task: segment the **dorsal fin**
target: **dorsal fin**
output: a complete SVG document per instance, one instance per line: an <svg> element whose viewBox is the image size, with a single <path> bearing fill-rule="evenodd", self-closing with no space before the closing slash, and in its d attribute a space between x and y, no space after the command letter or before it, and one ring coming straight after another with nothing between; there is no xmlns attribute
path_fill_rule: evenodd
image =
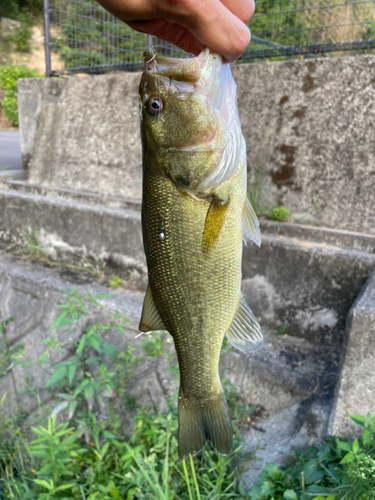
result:
<svg viewBox="0 0 375 500"><path fill-rule="evenodd" d="M260 348L263 342L263 337L260 326L257 320L243 297L241 296L239 307L226 335L227 335L228 341L236 348L247 354L252 352Z"/></svg>
<svg viewBox="0 0 375 500"><path fill-rule="evenodd" d="M208 210L206 217L202 240L202 253L206 259L217 243L222 229L229 204L229 200L224 204L220 204L216 198L214 198Z"/></svg>
<svg viewBox="0 0 375 500"><path fill-rule="evenodd" d="M142 332L147 332L155 330L166 330L166 328L155 305L151 290L150 285L148 285L146 293L144 300L141 318L139 326L139 330Z"/></svg>
<svg viewBox="0 0 375 500"><path fill-rule="evenodd" d="M243 232L243 239L246 245L246 240L250 240L254 242L260 248L261 240L261 235L259 227L259 222L257 217L248 199L246 199L243 210L242 220Z"/></svg>

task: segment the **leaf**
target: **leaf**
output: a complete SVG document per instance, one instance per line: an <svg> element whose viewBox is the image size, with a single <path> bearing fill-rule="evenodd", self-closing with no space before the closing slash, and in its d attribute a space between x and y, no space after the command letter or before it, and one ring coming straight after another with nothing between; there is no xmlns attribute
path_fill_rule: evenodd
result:
<svg viewBox="0 0 375 500"><path fill-rule="evenodd" d="M318 468L318 464L316 459L312 459L306 463L303 469L305 480L305 485L309 485L316 482L321 479L324 475L324 471L319 469Z"/></svg>
<svg viewBox="0 0 375 500"><path fill-rule="evenodd" d="M68 312L69 311L65 310L61 313L60 313L54 321L50 329L50 331L52 331L63 325L65 319L68 314Z"/></svg>
<svg viewBox="0 0 375 500"><path fill-rule="evenodd" d="M101 293L94 296L95 299L106 298L110 298L114 297L114 294L105 293Z"/></svg>
<svg viewBox="0 0 375 500"><path fill-rule="evenodd" d="M348 452L339 463L342 464L349 463L353 462L355 457L353 453L352 452Z"/></svg>
<svg viewBox="0 0 375 500"><path fill-rule="evenodd" d="M137 491L139 489L135 488L131 488L127 493L126 500L134 500L134 495Z"/></svg>
<svg viewBox="0 0 375 500"><path fill-rule="evenodd" d="M276 490L277 486L274 482L269 480L265 480L261 486L260 491L261 489L261 494L265 496L273 494Z"/></svg>
<svg viewBox="0 0 375 500"><path fill-rule="evenodd" d="M102 339L97 335L95 334L93 334L88 337L88 341L92 348L96 350L96 351L100 353L102 351L101 346Z"/></svg>
<svg viewBox="0 0 375 500"><path fill-rule="evenodd" d="M62 411L68 407L69 402L68 401L64 401L59 403L53 408L53 409L50 415L52 417L55 415L57 415Z"/></svg>
<svg viewBox="0 0 375 500"><path fill-rule="evenodd" d="M104 430L103 432L103 436L107 439L115 439L116 437L117 436L112 433L112 432Z"/></svg>
<svg viewBox="0 0 375 500"><path fill-rule="evenodd" d="M270 479L275 481L279 480L282 476L283 472L276 463L269 462L265 464L264 470L267 474L267 475Z"/></svg>
<svg viewBox="0 0 375 500"><path fill-rule="evenodd" d="M77 354L81 354L83 350L84 349L86 344L87 336L86 334L82 335L82 336L80 340L79 345L76 352Z"/></svg>
<svg viewBox="0 0 375 500"><path fill-rule="evenodd" d="M52 484L49 483L45 480L37 479L32 480L37 484L49 490L50 492L53 488L53 484L52 479L51 482Z"/></svg>
<svg viewBox="0 0 375 500"><path fill-rule="evenodd" d="M91 383L87 385L86 386L84 389L84 395L87 400L90 400L94 395L94 385L95 384Z"/></svg>
<svg viewBox="0 0 375 500"><path fill-rule="evenodd" d="M71 364L68 369L68 378L70 385L73 382L78 366L76 365Z"/></svg>
<svg viewBox="0 0 375 500"><path fill-rule="evenodd" d="M365 428L363 432L363 443L366 444L372 439L372 435L373 435L372 431L368 428Z"/></svg>
<svg viewBox="0 0 375 500"><path fill-rule="evenodd" d="M78 403L77 401L71 401L68 406L68 419L71 419L73 416L76 410Z"/></svg>
<svg viewBox="0 0 375 500"><path fill-rule="evenodd" d="M299 498L295 490L290 489L286 489L288 490L285 490L283 496L284 500L299 500Z"/></svg>
<svg viewBox="0 0 375 500"><path fill-rule="evenodd" d="M352 447L350 443L343 441L338 440L338 442L337 442L340 449L341 449L348 452L352 451Z"/></svg>
<svg viewBox="0 0 375 500"><path fill-rule="evenodd" d="M77 485L75 484L77 483L70 483L72 484L68 484L62 485L60 486L55 489L55 492L64 490L69 489Z"/></svg>
<svg viewBox="0 0 375 500"><path fill-rule="evenodd" d="M89 380L88 379L84 379L78 386L75 391L74 396L75 397L83 391L86 386L89 382Z"/></svg>
<svg viewBox="0 0 375 500"><path fill-rule="evenodd" d="M351 415L350 418L355 422L361 426L363 427L364 426L366 422L366 418L360 415Z"/></svg>
<svg viewBox="0 0 375 500"><path fill-rule="evenodd" d="M119 351L119 348L110 342L107 341L103 343L102 350L106 355L112 356L116 355Z"/></svg>
<svg viewBox="0 0 375 500"><path fill-rule="evenodd" d="M113 481L110 481L107 486L108 491L112 498L113 498L116 500L122 500L117 488L114 483Z"/></svg>
<svg viewBox="0 0 375 500"><path fill-rule="evenodd" d="M356 454L359 450L359 443L357 438L356 438L353 443L352 448L353 453Z"/></svg>
<svg viewBox="0 0 375 500"><path fill-rule="evenodd" d="M53 386L51 385L56 385L59 381L65 377L67 373L67 368L66 366L62 366L53 373L49 378L47 382L46 387Z"/></svg>

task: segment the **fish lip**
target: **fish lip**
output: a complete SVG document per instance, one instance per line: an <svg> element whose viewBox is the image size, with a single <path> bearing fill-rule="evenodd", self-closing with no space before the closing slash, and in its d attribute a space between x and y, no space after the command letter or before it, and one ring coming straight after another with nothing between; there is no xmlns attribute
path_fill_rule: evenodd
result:
<svg viewBox="0 0 375 500"><path fill-rule="evenodd" d="M192 150L196 151L199 150L211 150L215 149L211 146L211 144L214 140L216 136L217 130L215 129L210 137L203 142L186 142L183 144L178 145L176 149L187 151Z"/></svg>

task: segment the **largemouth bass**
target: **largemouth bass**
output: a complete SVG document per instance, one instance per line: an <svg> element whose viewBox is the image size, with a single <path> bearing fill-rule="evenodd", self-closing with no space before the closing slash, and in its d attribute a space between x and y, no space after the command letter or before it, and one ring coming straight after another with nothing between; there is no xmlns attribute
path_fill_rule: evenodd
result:
<svg viewBox="0 0 375 500"><path fill-rule="evenodd" d="M224 336L237 348L247 353L261 346L262 336L259 324L241 294L242 239L249 239L260 245L259 223L246 195L246 150L237 108L235 84L228 64L224 64L220 55L207 48L198 57L185 59L171 59L159 57L153 51L144 53L145 68L139 88L143 158L143 186L142 225L149 280L139 327L140 331L165 330L172 335L177 353L180 372L180 388L178 400L178 446L180 458L198 453L208 440L219 454L228 454L232 446L232 427L218 372L219 357Z"/></svg>

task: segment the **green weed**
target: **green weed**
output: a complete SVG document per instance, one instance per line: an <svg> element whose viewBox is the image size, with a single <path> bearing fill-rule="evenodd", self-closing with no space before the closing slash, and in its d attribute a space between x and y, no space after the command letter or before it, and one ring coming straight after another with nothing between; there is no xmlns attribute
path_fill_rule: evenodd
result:
<svg viewBox="0 0 375 500"><path fill-rule="evenodd" d="M351 441L330 436L326 436L324 448L320 450L315 446L294 452L293 464L286 468L282 468L273 463L268 463L259 477L258 482L250 491L250 499L255 500L349 500L373 500L375 488L375 438L375 418L368 414L366 418L359 415L350 416L354 421L363 427L362 437Z"/></svg>
<svg viewBox="0 0 375 500"><path fill-rule="evenodd" d="M281 206L274 208L270 211L269 216L270 219L275 221L284 222L290 217L291 213L288 209L282 206Z"/></svg>
<svg viewBox="0 0 375 500"><path fill-rule="evenodd" d="M15 126L18 126L18 115L17 92L17 80L20 78L25 78L43 76L36 71L24 66L17 66L9 64L8 65L0 66L0 86L5 92L2 106L7 117Z"/></svg>
<svg viewBox="0 0 375 500"><path fill-rule="evenodd" d="M108 282L111 288L118 288L121 286L122 282L122 278L116 275L112 275L108 280Z"/></svg>
<svg viewBox="0 0 375 500"><path fill-rule="evenodd" d="M66 291L66 301L59 306L60 312L51 327L49 337L45 339L46 349L37 361L37 365L49 365L51 373L46 385L57 400L48 415L41 418L40 425L33 425L29 431L23 428L18 417L8 421L0 418L0 422L7 422L5 429L0 423L0 436L10 435L9 440L0 440L0 490L9 498L31 500L51 500L77 498L108 500L114 498L126 499L149 498L192 500L245 498L236 460L241 438L239 434L234 435L236 450L228 457L221 457L209 449L204 450L197 460L179 463L177 445L177 411L174 397L168 401L169 413L156 413L150 409L140 408L128 390L128 385L134 380L136 367L147 357L158 357L164 352L169 359L172 373L177 374L178 368L175 359L165 343L165 334L161 332L146 336L140 343L141 352L137 354L131 343L122 352L105 338L109 330L116 329L125 334L126 319L117 312L106 325L89 320L106 295L81 294L75 289ZM135 410L133 437L127 438L122 431L121 412ZM53 365L49 356L54 353L64 358L64 352L70 353L68 358ZM236 388L232 387L229 401L234 398Z"/></svg>
<svg viewBox="0 0 375 500"><path fill-rule="evenodd" d="M106 339L107 335L113 328L125 334L126 319L117 312L106 325L93 320L107 295L82 294L75 289L66 291L66 297L45 341L46 349L38 361L39 366L49 365L50 375L47 386L56 401L52 408L43 407L39 400L40 420L29 428L22 424L22 414L10 416L6 394L0 399L0 496L17 500L66 500L70 498L92 500L126 499L197 500L245 499L260 500L334 500L373 500L375 463L375 417L352 416L353 420L363 427L363 437L352 441L327 436L324 448L320 450L315 446L295 452L291 465L285 468L269 463L250 492L246 493L240 479L239 452L242 438L236 429L234 437L234 450L228 458L220 456L207 446L195 459L179 462L177 438L177 410L174 396L168 402L169 412L156 412L149 408L140 408L128 388L136 377L136 368L149 357L155 358L164 353L169 359L172 373L176 374L176 391L178 366L166 343L166 335L162 332L146 336L138 353L130 342L122 351ZM244 425L254 409L245 404L234 385L224 378L223 383L233 421L238 426ZM135 411L133 433L129 438L122 429L122 415L128 410ZM5 360L3 372L10 373L10 364L21 360L21 351L14 351L15 358ZM10 322L10 318L0 323L0 334L4 333ZM62 361L52 364L50 354L59 354Z"/></svg>
<svg viewBox="0 0 375 500"><path fill-rule="evenodd" d="M287 323L283 323L276 325L273 330L273 335L277 336L281 336L286 334L288 329L288 327Z"/></svg>

